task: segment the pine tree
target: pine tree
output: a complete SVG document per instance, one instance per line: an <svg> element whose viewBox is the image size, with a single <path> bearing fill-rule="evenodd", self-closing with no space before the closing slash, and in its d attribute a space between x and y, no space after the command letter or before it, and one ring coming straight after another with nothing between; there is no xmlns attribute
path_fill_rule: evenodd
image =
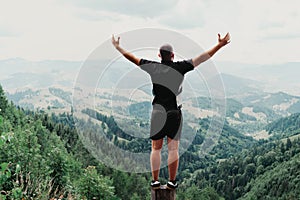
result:
<svg viewBox="0 0 300 200"><path fill-rule="evenodd" d="M0 114L2 115L4 114L8 104L8 102L6 98L5 93L1 85L0 86Z"/></svg>
<svg viewBox="0 0 300 200"><path fill-rule="evenodd" d="M288 150L292 147L292 143L289 137L288 139L287 137L286 148Z"/></svg>

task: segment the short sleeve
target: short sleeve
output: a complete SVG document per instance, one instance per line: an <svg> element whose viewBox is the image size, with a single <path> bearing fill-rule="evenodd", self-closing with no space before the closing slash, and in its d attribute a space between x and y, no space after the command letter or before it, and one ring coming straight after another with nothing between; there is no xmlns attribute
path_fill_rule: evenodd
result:
<svg viewBox="0 0 300 200"><path fill-rule="evenodd" d="M157 62L144 59L141 59L139 65L141 69L145 71L151 75L154 71L155 67L157 63Z"/></svg>
<svg viewBox="0 0 300 200"><path fill-rule="evenodd" d="M145 59L140 59L139 66L142 66L143 65L152 63L154 61L150 61Z"/></svg>
<svg viewBox="0 0 300 200"><path fill-rule="evenodd" d="M178 69L183 75L188 72L194 70L194 66L192 60L193 59L188 59L190 60L185 60L177 62L177 65L179 65Z"/></svg>

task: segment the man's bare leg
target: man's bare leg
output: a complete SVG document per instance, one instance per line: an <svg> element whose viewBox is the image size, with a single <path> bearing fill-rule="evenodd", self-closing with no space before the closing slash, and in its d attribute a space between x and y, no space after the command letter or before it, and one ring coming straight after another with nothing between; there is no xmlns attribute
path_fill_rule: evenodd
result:
<svg viewBox="0 0 300 200"><path fill-rule="evenodd" d="M169 179L171 181L175 181L179 163L179 155L178 150L179 144L179 140L174 140L168 137L168 161Z"/></svg>
<svg viewBox="0 0 300 200"><path fill-rule="evenodd" d="M161 152L163 143L163 139L158 139L160 140L152 140L152 149L150 157L151 167L152 172L152 176L154 181L158 181L160 168L161 160Z"/></svg>

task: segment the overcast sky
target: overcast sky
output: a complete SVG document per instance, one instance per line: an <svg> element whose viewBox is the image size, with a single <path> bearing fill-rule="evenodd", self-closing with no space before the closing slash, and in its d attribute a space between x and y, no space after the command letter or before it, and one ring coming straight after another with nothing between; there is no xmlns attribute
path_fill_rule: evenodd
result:
<svg viewBox="0 0 300 200"><path fill-rule="evenodd" d="M261 64L269 64L299 61L300 27L300 14L299 10L300 4L299 0L254 0L250 1L240 0L230 0L226 1L216 0L127 0L29 0L24 1L10 0L0 0L0 59L5 59L19 57L34 61L49 59L76 60L85 60L92 51L103 42L110 38L112 33L116 34L142 28L161 28L180 32L195 41L206 50L216 43L218 31L223 35L227 32L231 32L232 43L214 57L215 61L226 61Z"/></svg>

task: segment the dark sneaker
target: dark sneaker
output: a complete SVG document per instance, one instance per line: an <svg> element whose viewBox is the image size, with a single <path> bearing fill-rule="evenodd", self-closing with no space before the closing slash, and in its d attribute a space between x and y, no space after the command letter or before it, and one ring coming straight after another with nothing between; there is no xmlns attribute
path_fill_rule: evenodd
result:
<svg viewBox="0 0 300 200"><path fill-rule="evenodd" d="M155 180L151 181L151 188L154 189L159 189L161 185L162 184L158 181L153 181Z"/></svg>
<svg viewBox="0 0 300 200"><path fill-rule="evenodd" d="M177 182L175 181L168 181L167 186L168 189L176 189L178 186Z"/></svg>

